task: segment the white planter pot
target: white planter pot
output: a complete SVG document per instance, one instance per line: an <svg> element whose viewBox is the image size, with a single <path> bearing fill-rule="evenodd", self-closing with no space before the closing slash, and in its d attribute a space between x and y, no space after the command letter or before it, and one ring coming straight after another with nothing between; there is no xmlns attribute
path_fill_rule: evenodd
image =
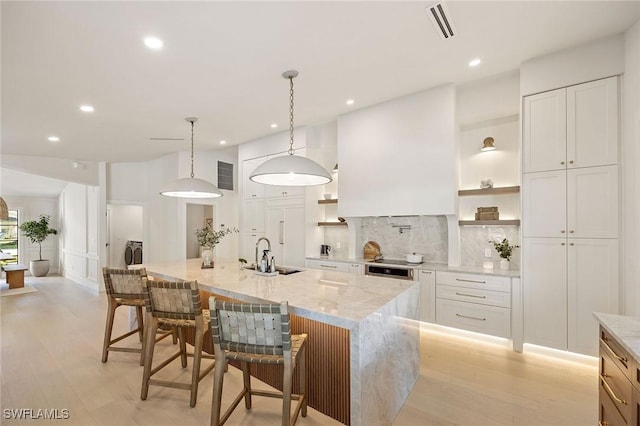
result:
<svg viewBox="0 0 640 426"><path fill-rule="evenodd" d="M505 259L501 259L500 262L500 269L507 270L510 268L510 261Z"/></svg>
<svg viewBox="0 0 640 426"><path fill-rule="evenodd" d="M211 249L203 249L201 257L202 259L202 266L206 268L212 268L214 263L213 256L213 250Z"/></svg>
<svg viewBox="0 0 640 426"><path fill-rule="evenodd" d="M36 277L40 277L48 275L50 265L49 264L49 260L31 260L30 263L29 269L32 275Z"/></svg>

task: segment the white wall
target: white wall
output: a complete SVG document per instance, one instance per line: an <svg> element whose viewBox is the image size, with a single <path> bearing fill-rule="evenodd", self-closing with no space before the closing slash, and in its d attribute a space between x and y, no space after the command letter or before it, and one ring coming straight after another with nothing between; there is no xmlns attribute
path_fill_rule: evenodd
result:
<svg viewBox="0 0 640 426"><path fill-rule="evenodd" d="M620 34L615 36L547 55L539 57L523 62L520 69L521 77L521 96L526 96L532 94L611 76L623 74L625 66L625 48L624 35Z"/></svg>
<svg viewBox="0 0 640 426"><path fill-rule="evenodd" d="M58 218L58 200L54 198L28 197L18 197L9 196L3 197L9 209L19 211L19 225L26 221L39 220L40 215L43 214L50 216L50 227L56 229L60 232L61 228ZM50 261L50 273L58 273L58 268L59 258L58 241L59 235L49 235L46 240L42 243L42 258ZM18 248L19 263L29 267L30 260L39 260L39 247L37 243L32 243L18 231L19 235Z"/></svg>
<svg viewBox="0 0 640 426"><path fill-rule="evenodd" d="M621 153L622 173L622 215L623 255L622 276L624 285L621 298L624 302L623 310L627 315L640 316L640 261L640 174L637 170L640 160L640 21L625 33L625 73L623 77L623 136Z"/></svg>
<svg viewBox="0 0 640 426"><path fill-rule="evenodd" d="M100 285L99 239L98 217L99 205L99 187L73 183L69 183L60 196L61 212L61 224L60 229L62 241L62 272L64 276L76 282L98 292Z"/></svg>
<svg viewBox="0 0 640 426"><path fill-rule="evenodd" d="M424 215L457 214L457 142L455 136L455 90L453 85L448 84L365 108L338 117L338 161L340 168L338 215L345 217L396 215Z"/></svg>
<svg viewBox="0 0 640 426"><path fill-rule="evenodd" d="M4 154L0 158L0 164L4 167L20 171L62 180L72 182L91 185L98 185L98 162L77 162L70 159ZM77 167L73 166L75 162Z"/></svg>

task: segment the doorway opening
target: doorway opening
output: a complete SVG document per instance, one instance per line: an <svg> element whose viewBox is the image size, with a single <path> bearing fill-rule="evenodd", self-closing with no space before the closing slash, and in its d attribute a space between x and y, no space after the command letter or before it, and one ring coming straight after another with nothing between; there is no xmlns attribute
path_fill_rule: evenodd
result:
<svg viewBox="0 0 640 426"><path fill-rule="evenodd" d="M201 257L201 248L197 241L195 230L203 227L209 224L215 229L214 216L214 206L198 204L187 203L186 224L186 259L197 258Z"/></svg>
<svg viewBox="0 0 640 426"><path fill-rule="evenodd" d="M107 211L108 265L112 268L126 268L128 264L142 263L144 261L143 246L144 225L143 216L144 210L143 206L139 205L107 204Z"/></svg>

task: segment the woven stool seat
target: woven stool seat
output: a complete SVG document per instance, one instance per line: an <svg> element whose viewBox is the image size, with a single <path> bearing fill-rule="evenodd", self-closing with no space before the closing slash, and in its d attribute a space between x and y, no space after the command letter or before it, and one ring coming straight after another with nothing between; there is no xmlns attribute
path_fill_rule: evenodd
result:
<svg viewBox="0 0 640 426"><path fill-rule="evenodd" d="M135 270L131 270L105 267L102 271L108 303L107 317L106 321L103 345L102 360L103 363L107 362L109 351L129 352L140 353L140 365L143 365L144 345L144 324L142 308L145 304L144 294L144 290L147 280L146 268L142 268ZM113 327L116 309L121 306L130 306L136 308L137 328L121 335L115 338L112 338ZM113 346L118 342L136 333L140 334L138 339L142 342L141 347L134 348L128 347ZM159 340L172 334L165 332L156 337Z"/></svg>
<svg viewBox="0 0 640 426"><path fill-rule="evenodd" d="M210 316L208 311L202 311L201 302L197 282L193 281L185 282L174 282L155 280L148 281L145 289L146 317L146 325L145 329L146 343L144 357L144 367L141 391L141 400L147 399L150 385L189 390L191 395L190 400L190 406L195 407L197 400L198 383L215 367L213 362L201 371L201 358L214 358L203 354L203 343L204 335L209 328ZM153 358L155 346L155 341L151 338L159 327L167 329L172 329L177 332L179 343L179 351L153 367ZM187 368L187 356L193 357L191 383L184 383L154 379L153 375L170 364L180 356L182 368ZM187 328L194 330L195 336L193 353L187 353L184 332Z"/></svg>
<svg viewBox="0 0 640 426"><path fill-rule="evenodd" d="M255 304L221 301L210 296L209 303L211 315L211 328L216 362L219 367L215 370L214 378L211 425L219 426L225 423L244 397L246 410L252 406L251 395L282 398L282 426L294 425L299 414L306 418L307 410L307 389L305 375L307 334L291 335L290 328L290 320L287 301L280 304ZM252 390L249 363L261 364L284 365L282 392ZM239 393L226 411L221 415L223 381L224 375L221 367L229 360L240 361L243 374L244 389ZM297 395L292 393L293 376L296 366L299 370L301 393ZM293 416L291 412L291 400L297 401Z"/></svg>

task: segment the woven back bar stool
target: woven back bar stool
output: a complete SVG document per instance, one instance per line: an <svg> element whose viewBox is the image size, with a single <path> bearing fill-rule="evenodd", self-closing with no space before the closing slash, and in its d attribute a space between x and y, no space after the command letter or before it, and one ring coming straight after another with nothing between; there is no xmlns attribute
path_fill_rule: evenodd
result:
<svg viewBox="0 0 640 426"><path fill-rule="evenodd" d="M214 367L214 363L201 370L201 358L214 358L203 354L203 344L204 334L209 328L209 311L202 310L199 289L196 281L180 282L158 281L148 281L145 290L146 317L146 338L144 358L144 366L141 393L141 399L145 400L148 394L149 386L154 385L191 391L190 406L196 406L198 384ZM155 340L151 337L157 332L158 327L171 328L177 331L179 343L179 350L156 366L152 368L155 345ZM193 356L193 363L190 383L184 383L155 379L151 377L180 356L182 368L187 368L187 356ZM187 327L195 330L194 348L192 353L187 353L184 331Z"/></svg>
<svg viewBox="0 0 640 426"><path fill-rule="evenodd" d="M117 269L104 267L102 270L105 287L108 300L108 305L102 355L102 363L107 362L109 351L131 352L140 353L140 365L143 365L143 351L142 347L137 348L121 347L112 346L116 343L138 332L143 347L144 345L143 333L144 325L142 308L145 304L144 295L144 284L147 276L145 268L135 270ZM112 339L113 324L116 310L120 306L131 306L136 307L137 321L138 326L137 328Z"/></svg>
<svg viewBox="0 0 640 426"><path fill-rule="evenodd" d="M223 425L244 397L246 410L252 406L251 395L283 398L282 415L282 426L294 425L299 414L306 418L307 410L307 388L305 378L306 334L291 335L287 301L280 304L253 304L222 301L210 296L209 302L215 359L218 366L214 374L211 426ZM248 363L284 365L283 392L252 390ZM224 373L222 368L228 360L236 360L241 362L244 387L221 417L222 394ZM300 385L303 392L298 395L292 394L292 380L296 365L300 370ZM291 400L298 400L293 415L291 415Z"/></svg>

